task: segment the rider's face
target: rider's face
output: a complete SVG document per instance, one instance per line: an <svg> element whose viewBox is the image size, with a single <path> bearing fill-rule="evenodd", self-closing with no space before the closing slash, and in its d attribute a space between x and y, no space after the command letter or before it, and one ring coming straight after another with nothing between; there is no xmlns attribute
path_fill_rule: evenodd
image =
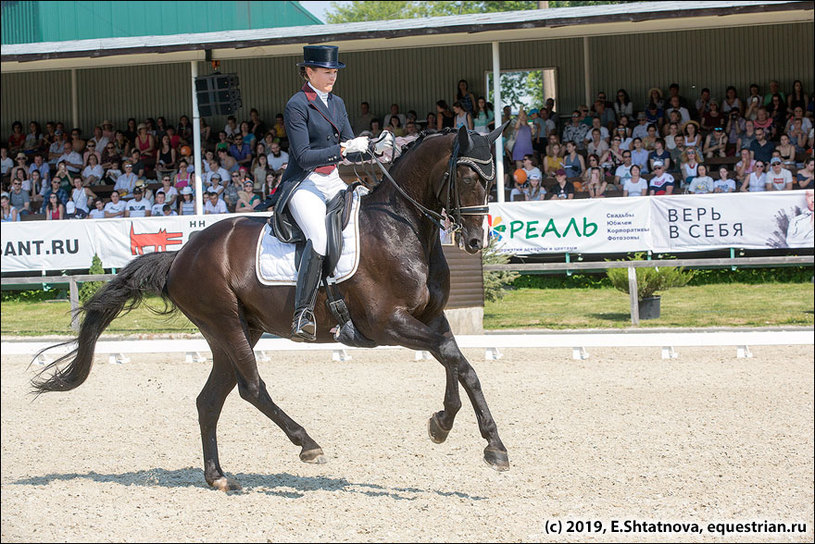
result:
<svg viewBox="0 0 815 544"><path fill-rule="evenodd" d="M313 67L307 66L306 71L309 81L314 88L322 92L331 92L334 84L337 78L338 70L318 67Z"/></svg>

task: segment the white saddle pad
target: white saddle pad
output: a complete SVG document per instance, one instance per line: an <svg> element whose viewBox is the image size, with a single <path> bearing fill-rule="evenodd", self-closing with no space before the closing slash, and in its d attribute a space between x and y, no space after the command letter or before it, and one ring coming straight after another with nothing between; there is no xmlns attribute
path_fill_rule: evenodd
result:
<svg viewBox="0 0 815 544"><path fill-rule="evenodd" d="M295 244L282 243L272 234L271 227L267 224L261 232L257 246L257 258L256 269L259 282L265 285L295 285L297 274L294 258L295 254ZM359 262L359 227L360 187L353 193L351 214L349 221L343 232L343 250L333 275L334 281L339 282L347 280L356 272Z"/></svg>

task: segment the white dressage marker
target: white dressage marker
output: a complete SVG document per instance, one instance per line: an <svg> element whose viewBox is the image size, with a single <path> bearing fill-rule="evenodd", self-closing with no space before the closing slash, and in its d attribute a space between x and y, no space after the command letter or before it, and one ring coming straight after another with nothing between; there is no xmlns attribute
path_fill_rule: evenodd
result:
<svg viewBox="0 0 815 544"><path fill-rule="evenodd" d="M111 353L108 360L110 364L124 364L130 362L130 359L123 353Z"/></svg>
<svg viewBox="0 0 815 544"><path fill-rule="evenodd" d="M745 345L741 346L737 346L737 358L752 358L753 356L752 352L750 351L749 346Z"/></svg>
<svg viewBox="0 0 815 544"><path fill-rule="evenodd" d="M485 354L485 360L498 360L504 356L498 348L487 348Z"/></svg>
<svg viewBox="0 0 815 544"><path fill-rule="evenodd" d="M332 355L332 361L343 362L351 360L352 356L344 349L340 349L336 350L333 350Z"/></svg>
<svg viewBox="0 0 815 544"><path fill-rule="evenodd" d="M185 352L185 362L191 363L195 362L196 363L201 363L206 362L207 358L197 351L193 352Z"/></svg>
<svg viewBox="0 0 815 544"><path fill-rule="evenodd" d="M663 346L661 353L662 359L672 359L678 357L678 353L674 350L673 346Z"/></svg>
<svg viewBox="0 0 815 544"><path fill-rule="evenodd" d="M573 353L572 358L576 360L584 360L589 358L588 352L582 347L573 347Z"/></svg>
<svg viewBox="0 0 815 544"><path fill-rule="evenodd" d="M417 361L426 360L430 360L431 356L429 352L425 351L416 351L415 353L414 360Z"/></svg>

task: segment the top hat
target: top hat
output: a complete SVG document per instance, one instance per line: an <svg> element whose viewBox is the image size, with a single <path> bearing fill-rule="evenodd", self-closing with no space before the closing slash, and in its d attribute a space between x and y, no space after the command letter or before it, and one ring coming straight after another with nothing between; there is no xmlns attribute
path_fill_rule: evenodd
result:
<svg viewBox="0 0 815 544"><path fill-rule="evenodd" d="M303 46L304 58L303 62L297 64L297 66L312 66L333 69L345 68L345 64L338 62L338 46L317 45L315 46Z"/></svg>

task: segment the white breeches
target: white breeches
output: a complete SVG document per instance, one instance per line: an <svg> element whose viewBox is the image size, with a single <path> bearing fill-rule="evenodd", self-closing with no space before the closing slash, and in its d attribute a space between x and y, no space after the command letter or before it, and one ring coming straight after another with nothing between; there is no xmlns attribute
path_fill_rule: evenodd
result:
<svg viewBox="0 0 815 544"><path fill-rule="evenodd" d="M325 175L313 172L305 179L301 183L290 199L288 207L297 224L303 232L307 239L312 241L314 251L322 256L326 255L327 237L325 220L326 212L326 202L348 186L340 178L337 168L329 174Z"/></svg>

